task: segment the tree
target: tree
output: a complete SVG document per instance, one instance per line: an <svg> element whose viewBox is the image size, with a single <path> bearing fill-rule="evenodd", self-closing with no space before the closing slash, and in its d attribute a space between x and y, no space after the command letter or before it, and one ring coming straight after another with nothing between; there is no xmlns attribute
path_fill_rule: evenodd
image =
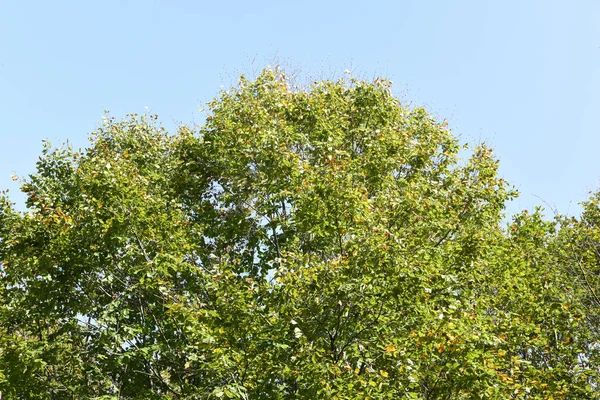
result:
<svg viewBox="0 0 600 400"><path fill-rule="evenodd" d="M462 147L446 127L421 109L406 108L392 95L389 81L362 82L355 79L318 82L305 89L296 88L280 70L265 70L253 81L241 77L239 85L209 103L210 112L204 126L194 129L183 125L175 135L165 131L152 116L132 116L119 122L108 117L91 137L91 147L82 152L46 146L35 173L24 182L28 211L21 214L4 196L0 210L0 254L2 277L0 297L0 389L7 398L190 398L552 398L593 398L597 367L583 361L588 332L579 328L584 309L563 288L553 244L555 227L537 215L520 214L506 230L501 227L504 203L515 194L497 174L497 160L486 146L476 147L465 163L457 157Z"/></svg>
<svg viewBox="0 0 600 400"><path fill-rule="evenodd" d="M600 301L599 297L600 275L600 192L594 192L587 201L582 203L583 213L579 218L571 217L558 217L559 230L554 242L555 252L560 257L557 263L565 281L569 283L569 292L573 302L577 304L581 310L581 326L578 331L587 332L587 337L582 338L580 346L585 349L583 360L591 366L597 367L600 361L599 356L598 340L600 336ZM596 388L599 382L595 381Z"/></svg>

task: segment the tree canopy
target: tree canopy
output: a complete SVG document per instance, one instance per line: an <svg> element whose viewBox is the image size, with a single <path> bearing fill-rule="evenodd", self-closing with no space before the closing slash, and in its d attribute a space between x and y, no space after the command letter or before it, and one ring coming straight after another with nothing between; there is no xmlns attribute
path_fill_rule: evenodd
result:
<svg viewBox="0 0 600 400"><path fill-rule="evenodd" d="M27 211L18 211L5 194L0 201L0 391L6 399L258 399L262 398L385 399L581 399L598 398L598 360L600 257L599 196L591 197L581 218L545 219L540 211L518 214L506 225L503 205L517 193L497 174L498 162L490 148L463 146L446 126L422 109L406 107L392 94L389 80L366 82L350 78L317 82L305 88L296 88L280 69L266 69L253 81L242 77L237 85L211 101L204 126L183 126L169 134L152 115L133 115L119 121L107 116L84 151L45 145L35 173L23 180L22 190L27 194Z"/></svg>

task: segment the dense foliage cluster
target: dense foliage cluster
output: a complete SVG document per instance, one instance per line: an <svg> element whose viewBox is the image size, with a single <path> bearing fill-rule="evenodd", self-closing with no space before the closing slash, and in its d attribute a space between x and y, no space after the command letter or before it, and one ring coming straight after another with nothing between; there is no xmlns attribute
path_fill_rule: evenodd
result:
<svg viewBox="0 0 600 400"><path fill-rule="evenodd" d="M21 186L28 197L26 212L19 212L5 195L0 202L0 392L3 399L269 399L273 398L338 399L585 399L598 398L600 314L600 196L591 197L581 218L544 219L540 213L517 215L504 227L504 203L516 194L497 174L497 159L485 145L470 150L468 160L460 161L457 154L465 149L445 126L421 109L406 108L391 94L389 81L320 81L305 89L295 88L280 70L265 70L253 81L241 78L238 86L212 101L205 125L195 128L183 126L170 135L150 116L133 116L120 122L107 117L84 152L46 147L34 173Z"/></svg>

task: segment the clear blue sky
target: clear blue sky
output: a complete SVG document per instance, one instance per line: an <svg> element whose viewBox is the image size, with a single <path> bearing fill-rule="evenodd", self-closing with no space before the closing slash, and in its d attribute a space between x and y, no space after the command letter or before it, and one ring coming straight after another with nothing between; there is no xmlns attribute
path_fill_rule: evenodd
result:
<svg viewBox="0 0 600 400"><path fill-rule="evenodd" d="M222 85L230 86L241 72L251 75L266 65L280 62L308 75L327 78L351 69L358 77L384 76L394 81L397 96L425 107L441 119L447 118L454 133L470 143L485 141L494 147L501 162L501 175L519 188L522 197L508 207L511 212L544 204L536 195L563 213L578 213L577 203L600 186L600 2L595 1L390 1L210 1L156 0L52 1L0 0L0 188L10 188L14 200L23 201L10 174L23 176L33 172L43 137L58 145L68 139L77 147L87 145L87 134L98 125L105 109L117 118L131 112L143 113L146 106L170 128L179 123L201 123L203 119L197 108L217 94Z"/></svg>

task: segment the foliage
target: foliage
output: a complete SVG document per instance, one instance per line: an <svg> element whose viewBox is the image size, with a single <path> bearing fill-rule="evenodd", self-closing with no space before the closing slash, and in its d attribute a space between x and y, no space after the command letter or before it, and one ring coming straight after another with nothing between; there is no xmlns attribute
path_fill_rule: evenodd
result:
<svg viewBox="0 0 600 400"><path fill-rule="evenodd" d="M595 280L572 279L567 269L585 265L565 253L561 242L568 234L599 238L597 229L592 234L566 222L559 231L538 213L516 215L506 230L502 228L504 203L515 194L497 174L497 160L486 146L475 147L464 163L457 157L463 147L445 126L420 109L405 108L392 94L389 81L362 82L355 79L318 82L306 89L297 89L280 70L264 70L253 82L242 77L238 86L209 103L210 113L204 126L194 129L185 126L169 135L152 116L132 116L120 122L107 117L84 152L45 147L35 173L24 182L28 211L19 213L5 196L0 206L0 390L5 398L189 399L206 398L421 398L426 399L595 398L597 374ZM576 250L597 264L590 246Z"/></svg>

